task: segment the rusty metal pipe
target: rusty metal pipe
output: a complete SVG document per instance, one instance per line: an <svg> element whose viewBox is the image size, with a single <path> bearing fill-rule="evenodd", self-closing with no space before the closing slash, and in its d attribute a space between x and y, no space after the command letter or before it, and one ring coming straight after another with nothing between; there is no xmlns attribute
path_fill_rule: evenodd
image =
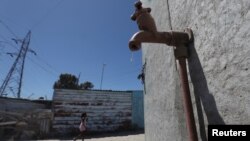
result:
<svg viewBox="0 0 250 141"><path fill-rule="evenodd" d="M185 44L189 42L190 42L190 38L189 31L183 32L173 31L167 32L163 32L153 31L155 32L147 31L143 30L138 32L133 35L129 42L129 47L131 51L136 51L140 49L141 47L141 43L159 43L166 44L170 46L174 46L178 47L181 44Z"/></svg>
<svg viewBox="0 0 250 141"><path fill-rule="evenodd" d="M140 31L136 33L132 36L132 37L129 42L129 47L131 51L135 51L140 49L141 47L141 43L155 43L170 44L172 39L171 33L169 32L154 32L144 31Z"/></svg>
<svg viewBox="0 0 250 141"><path fill-rule="evenodd" d="M186 59L188 56L187 48L187 44L193 41L193 36L192 31L191 29L187 29L183 32L174 31L166 32L158 32L156 26L155 22L153 18L150 14L151 10L150 8L144 8L142 7L142 3L140 1L135 4L136 10L134 14L131 17L132 20L137 21L138 26L141 31L138 32L133 35L129 42L129 47L131 51L136 51L140 49L141 47L141 43L163 43L170 46L175 46L175 48L174 53L176 58L178 59L181 77L181 81L183 97L184 108L186 119L187 128L188 128L189 141L198 141L197 132L194 118L192 105L189 87L187 74L186 63Z"/></svg>
<svg viewBox="0 0 250 141"><path fill-rule="evenodd" d="M186 117L186 124L188 129L189 141L198 141L197 132L195 122L193 111L191 98L190 93L188 78L187 73L186 62L186 58L178 58L180 73L181 80L182 92L184 108L185 113Z"/></svg>

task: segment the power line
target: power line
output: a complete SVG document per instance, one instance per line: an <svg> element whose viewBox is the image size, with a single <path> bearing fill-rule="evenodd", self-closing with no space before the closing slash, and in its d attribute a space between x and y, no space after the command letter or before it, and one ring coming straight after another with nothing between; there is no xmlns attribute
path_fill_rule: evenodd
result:
<svg viewBox="0 0 250 141"><path fill-rule="evenodd" d="M37 54L37 59L44 63L44 64L56 73L61 73L57 70L50 64L39 56Z"/></svg>
<svg viewBox="0 0 250 141"><path fill-rule="evenodd" d="M54 76L56 75L57 77L57 74L51 71L50 71L45 67L41 65L36 62L31 58L28 56L27 58L34 64L36 65L46 72Z"/></svg>
<svg viewBox="0 0 250 141"><path fill-rule="evenodd" d="M13 93L13 95L20 99L21 96L21 92L23 75L24 69L25 60L26 56L29 46L31 34L31 32L29 31L22 42L21 48L12 66L9 71L0 88L0 96L4 96L9 94L7 93ZM14 81L13 83L11 82Z"/></svg>
<svg viewBox="0 0 250 141"><path fill-rule="evenodd" d="M45 16L42 16L42 18L32 26L31 30L32 28L32 30L44 21L49 15L50 14L53 12L55 12L53 11L57 9L55 8L57 8L61 5L64 0L59 0L61 1L57 1L59 2L57 3L49 10L43 15Z"/></svg>
<svg viewBox="0 0 250 141"><path fill-rule="evenodd" d="M49 15L50 14L55 10L62 4L64 0L59 0L54 6L47 11L37 23L35 23L31 29L33 29L43 22ZM58 70L57 70L51 65L46 61L40 57L38 56L40 55L35 55L37 56L37 60L40 60L42 62L52 70L57 73L59 73ZM18 38L16 34L9 28L10 27L6 25L8 24L3 23L1 19L0 23L1 21L2 23L9 31L10 32L17 38ZM42 66L36 63L34 63L33 59L32 61L33 63L38 65L38 66L44 70L47 70L45 69L43 68L45 67L40 67ZM12 21L14 20L6 19L17 25L21 25L14 22ZM19 49L15 46L13 46L9 41L8 44L12 46L13 47L15 47L18 51ZM27 29L26 26L25 29ZM7 41L6 38L5 41Z"/></svg>
<svg viewBox="0 0 250 141"><path fill-rule="evenodd" d="M29 50L29 48L28 47L30 39L30 32L29 32L24 40L23 39L22 47L20 50L6 39L5 37L2 37L9 45L17 50L19 50L19 52L15 61L5 79L0 89L0 95L3 96L11 93L19 98L20 98L22 83L23 74L24 66L24 61L25 57L27 57L32 62L41 68L46 72L54 75L53 73L41 65L37 63L31 58L28 56L26 56L27 51L32 51L34 54L35 52L31 50ZM9 54L13 55L10 53L9 53ZM18 86L16 85L17 83L18 85Z"/></svg>
<svg viewBox="0 0 250 141"><path fill-rule="evenodd" d="M52 65L44 59L42 59L44 58L40 56L39 53L36 55L36 59L40 62L44 64L48 67L55 72L59 74L61 72L59 71L54 67L52 66L54 65ZM36 48L36 46L38 46L37 42L36 41L36 37L33 36L32 44L33 42L34 46L32 47Z"/></svg>
<svg viewBox="0 0 250 141"><path fill-rule="evenodd" d="M40 61L43 61L44 63L45 64L53 70L55 72L50 71L38 63L33 60L33 59L28 56L27 57L31 62L39 67L46 72L52 74L53 76L58 74L55 74L59 72L57 71L48 63L40 57L36 55ZM7 39L5 37L1 36L5 41L4 43L6 43L10 45L12 47L18 51L19 51L18 47L14 46L11 42L7 41Z"/></svg>
<svg viewBox="0 0 250 141"><path fill-rule="evenodd" d="M20 50L10 42L6 40L2 42L9 45L18 51Z"/></svg>
<svg viewBox="0 0 250 141"><path fill-rule="evenodd" d="M26 31L31 29L26 26L28 25L25 25L25 26L18 22L18 23L14 21L15 20L8 18L10 17L7 17L1 13L0 12L1 19L5 19L5 24L7 20L9 24L10 23L11 23L17 26L22 27L23 30Z"/></svg>
<svg viewBox="0 0 250 141"><path fill-rule="evenodd" d="M0 23L2 23L2 25L14 36L17 40L18 38L18 36L11 30L7 24L6 24L1 20L0 19Z"/></svg>

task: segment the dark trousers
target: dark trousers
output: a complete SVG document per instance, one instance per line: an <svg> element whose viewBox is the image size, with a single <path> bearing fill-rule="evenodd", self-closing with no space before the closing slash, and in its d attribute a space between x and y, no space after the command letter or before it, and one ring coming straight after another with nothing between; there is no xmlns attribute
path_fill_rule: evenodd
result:
<svg viewBox="0 0 250 141"><path fill-rule="evenodd" d="M86 132L84 131L82 132L77 136L74 138L74 141L78 139L82 139L82 141L84 141L85 136Z"/></svg>

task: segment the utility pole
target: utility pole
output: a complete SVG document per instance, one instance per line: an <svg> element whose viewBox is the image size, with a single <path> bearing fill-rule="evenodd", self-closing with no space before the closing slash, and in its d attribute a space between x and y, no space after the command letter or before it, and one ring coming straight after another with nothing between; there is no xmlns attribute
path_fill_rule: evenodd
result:
<svg viewBox="0 0 250 141"><path fill-rule="evenodd" d="M20 98L21 96L22 81L24 68L25 61L26 55L29 50L29 46L31 34L31 31L29 31L26 36L22 41L22 44L18 54L12 66L9 71L0 88L0 96L6 96L9 94L7 93L11 93L15 96L14 97ZM13 53L14 54L9 54L11 55L15 54Z"/></svg>
<svg viewBox="0 0 250 141"><path fill-rule="evenodd" d="M103 64L102 70L101 81L100 86L100 90L102 90L102 85L104 72L104 67L105 69L106 64Z"/></svg>
<svg viewBox="0 0 250 141"><path fill-rule="evenodd" d="M80 78L81 74L81 71L78 76L77 85L79 85Z"/></svg>

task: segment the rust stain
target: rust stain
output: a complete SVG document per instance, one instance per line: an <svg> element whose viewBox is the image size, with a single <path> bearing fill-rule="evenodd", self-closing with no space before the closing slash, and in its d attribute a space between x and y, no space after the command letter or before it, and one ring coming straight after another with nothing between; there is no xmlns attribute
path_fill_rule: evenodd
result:
<svg viewBox="0 0 250 141"><path fill-rule="evenodd" d="M123 120L121 127L120 125L120 129L125 130L129 130L131 127L131 122L132 124L131 120L125 120L124 122Z"/></svg>
<svg viewBox="0 0 250 141"><path fill-rule="evenodd" d="M113 123L112 120L108 120L107 123L107 125L111 125Z"/></svg>
<svg viewBox="0 0 250 141"><path fill-rule="evenodd" d="M56 112L58 113L54 113L54 116L59 117L67 117L72 115L72 113L68 113L58 112L60 113Z"/></svg>
<svg viewBox="0 0 250 141"><path fill-rule="evenodd" d="M65 111L63 110L59 110L55 113L65 113Z"/></svg>
<svg viewBox="0 0 250 141"><path fill-rule="evenodd" d="M89 104L90 103L82 102L84 103L78 102L74 102L76 103L70 103L67 105L77 105L88 106Z"/></svg>
<svg viewBox="0 0 250 141"><path fill-rule="evenodd" d="M62 105L62 102L54 102L55 105Z"/></svg>
<svg viewBox="0 0 250 141"><path fill-rule="evenodd" d="M96 106L100 106L104 104L100 102L96 104L98 105Z"/></svg>
<svg viewBox="0 0 250 141"><path fill-rule="evenodd" d="M132 113L130 112L126 112L125 115L128 116L132 116Z"/></svg>

